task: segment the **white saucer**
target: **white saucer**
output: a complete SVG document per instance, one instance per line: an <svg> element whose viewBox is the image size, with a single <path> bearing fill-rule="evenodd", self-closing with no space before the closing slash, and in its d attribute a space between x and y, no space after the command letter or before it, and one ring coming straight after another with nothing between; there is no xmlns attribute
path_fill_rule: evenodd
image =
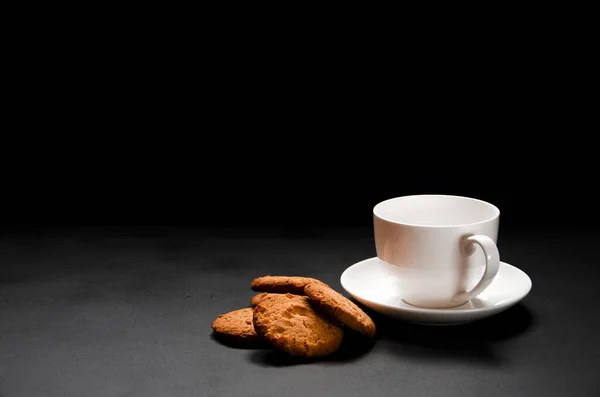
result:
<svg viewBox="0 0 600 397"><path fill-rule="evenodd" d="M490 286L480 295L461 306L444 309L431 309L421 308L407 304L402 300L401 293L398 289L396 276L391 273L390 265L374 257L357 263L346 269L341 276L341 285L353 298L367 307L379 313L413 323L436 325L451 325L471 322L491 316L507 309L525 297L531 289L532 283L528 275L519 269L501 261L499 271Z"/></svg>

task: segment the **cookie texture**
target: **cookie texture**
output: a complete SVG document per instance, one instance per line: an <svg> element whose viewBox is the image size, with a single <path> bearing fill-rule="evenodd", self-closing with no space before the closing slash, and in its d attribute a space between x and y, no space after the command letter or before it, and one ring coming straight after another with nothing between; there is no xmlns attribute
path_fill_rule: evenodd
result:
<svg viewBox="0 0 600 397"><path fill-rule="evenodd" d="M369 337L375 336L376 331L376 326L372 319L361 309L357 305L341 294L326 285L314 283L305 285L304 292L308 298L323 310L337 320L348 327Z"/></svg>
<svg viewBox="0 0 600 397"><path fill-rule="evenodd" d="M264 340L255 332L253 324L253 308L244 308L219 315L212 323L211 326L215 333L229 342L234 342L253 344L259 344L264 343Z"/></svg>
<svg viewBox="0 0 600 397"><path fill-rule="evenodd" d="M313 278L292 276L262 276L264 277L259 277L253 280L251 284L251 289L256 291L278 293L289 293L303 295L304 293L304 287L308 284L315 282L322 283L321 281Z"/></svg>
<svg viewBox="0 0 600 397"><path fill-rule="evenodd" d="M263 300L253 309L253 322L256 332L272 344L276 349L295 356L312 357L320 357L333 353L338 350L342 342L344 334L340 325L318 309L314 308L307 297L290 294L283 294L272 296Z"/></svg>
<svg viewBox="0 0 600 397"><path fill-rule="evenodd" d="M282 294L272 293L263 292L256 295L251 298L251 303L252 307L256 307L259 303L265 299L280 295Z"/></svg>

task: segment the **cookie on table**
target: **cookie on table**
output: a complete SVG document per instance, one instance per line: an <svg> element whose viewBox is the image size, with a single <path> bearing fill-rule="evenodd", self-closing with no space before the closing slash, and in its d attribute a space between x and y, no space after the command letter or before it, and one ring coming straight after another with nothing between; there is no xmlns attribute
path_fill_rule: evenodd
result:
<svg viewBox="0 0 600 397"><path fill-rule="evenodd" d="M263 300L253 309L253 322L256 333L272 344L276 349L292 355L312 358L326 356L338 350L344 337L344 333L340 325L334 320L311 305L308 297L289 294L274 295Z"/></svg>
<svg viewBox="0 0 600 397"><path fill-rule="evenodd" d="M326 285L316 283L306 284L304 291L305 295L315 304L338 321L350 328L363 334L369 337L375 336L376 326L372 319L361 309L357 305L341 294L330 287Z"/></svg>
<svg viewBox="0 0 600 397"><path fill-rule="evenodd" d="M255 345L257 346L265 344L264 339L255 332L253 324L253 308L244 308L219 315L212 323L211 326L217 336L231 343L242 345Z"/></svg>
<svg viewBox="0 0 600 397"><path fill-rule="evenodd" d="M304 293L304 287L308 284L316 282L319 283L323 283L321 281L313 278L293 276L262 276L264 277L259 277L253 280L251 284L251 289L260 292L283 293L289 293L303 295Z"/></svg>

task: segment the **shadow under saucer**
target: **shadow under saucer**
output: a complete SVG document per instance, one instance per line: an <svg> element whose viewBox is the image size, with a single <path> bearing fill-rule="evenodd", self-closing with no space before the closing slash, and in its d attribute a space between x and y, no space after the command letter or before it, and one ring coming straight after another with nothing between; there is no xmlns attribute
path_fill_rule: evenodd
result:
<svg viewBox="0 0 600 397"><path fill-rule="evenodd" d="M451 359L455 358L478 359L491 363L500 362L500 357L495 347L498 343L519 337L535 326L536 321L534 316L527 307L519 303L503 312L491 317L465 324L437 326L413 324L381 315L372 311L364 310L370 315L377 325L377 335L378 343L386 343L392 351L402 356L413 355L421 358L426 357Z"/></svg>

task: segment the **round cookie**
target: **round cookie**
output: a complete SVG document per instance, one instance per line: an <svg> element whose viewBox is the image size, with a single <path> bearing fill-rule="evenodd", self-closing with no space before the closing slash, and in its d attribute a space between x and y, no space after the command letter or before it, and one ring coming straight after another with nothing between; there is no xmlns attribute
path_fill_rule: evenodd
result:
<svg viewBox="0 0 600 397"><path fill-rule="evenodd" d="M369 316L355 304L347 298L330 287L322 284L312 283L307 285L304 289L305 294L319 307L327 313L340 322L348 327L365 335L371 337L375 335L376 329L375 324Z"/></svg>
<svg viewBox="0 0 600 397"><path fill-rule="evenodd" d="M253 317L253 322L256 332L272 344L276 349L295 356L312 357L320 357L333 353L338 350L342 342L344 334L342 329L333 319L329 318L326 314L314 309L307 297L288 294L274 295L263 300L254 308Z"/></svg>
<svg viewBox="0 0 600 397"><path fill-rule="evenodd" d="M308 284L315 282L322 283L322 282L314 278L291 276L265 276L254 279L251 284L251 289L255 291L277 293L289 293L303 295L304 293L304 287Z"/></svg>
<svg viewBox="0 0 600 397"><path fill-rule="evenodd" d="M256 295L251 298L251 303L252 307L256 306L262 301L273 296L281 295L282 294L272 293L263 292Z"/></svg>
<svg viewBox="0 0 600 397"><path fill-rule="evenodd" d="M212 323L211 326L214 331L217 335L230 342L236 343L234 342L249 344L259 344L264 343L264 340L255 332L252 320L253 314L253 308L244 308L219 315Z"/></svg>

